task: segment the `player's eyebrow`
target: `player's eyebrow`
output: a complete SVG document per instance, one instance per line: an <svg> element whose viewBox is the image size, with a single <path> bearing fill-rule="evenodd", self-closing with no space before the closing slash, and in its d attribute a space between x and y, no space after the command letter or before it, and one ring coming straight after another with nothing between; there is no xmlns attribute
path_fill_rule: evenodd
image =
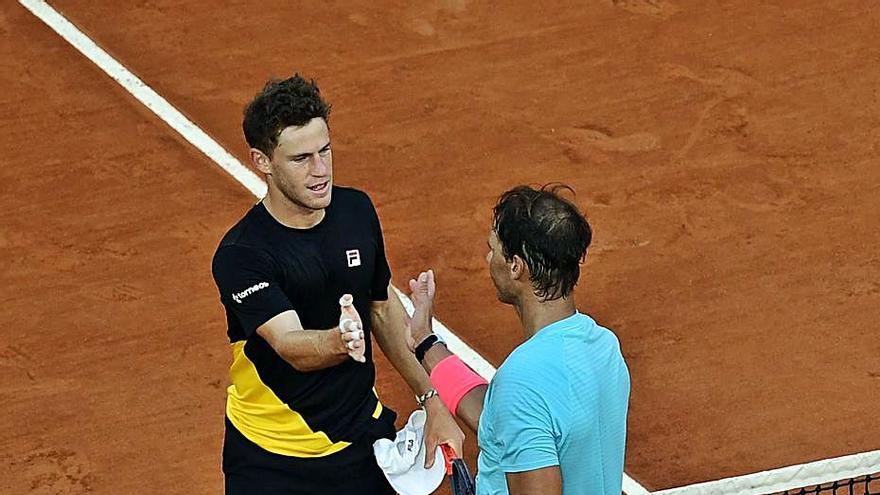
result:
<svg viewBox="0 0 880 495"><path fill-rule="evenodd" d="M299 161L308 157L313 153L301 153L294 155L290 155L286 158L289 160ZM329 140L324 146L319 149L319 152L324 151L330 148L330 144Z"/></svg>

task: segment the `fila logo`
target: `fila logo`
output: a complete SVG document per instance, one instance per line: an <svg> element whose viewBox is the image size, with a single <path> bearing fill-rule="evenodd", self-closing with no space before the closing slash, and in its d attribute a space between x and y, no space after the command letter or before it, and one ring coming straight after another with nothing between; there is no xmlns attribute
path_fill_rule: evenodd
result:
<svg viewBox="0 0 880 495"><path fill-rule="evenodd" d="M256 292L269 286L268 282L260 282L240 292L232 294L232 297L235 302L241 304L243 299Z"/></svg>
<svg viewBox="0 0 880 495"><path fill-rule="evenodd" d="M352 250L346 250L346 256L349 269L350 268L357 267L361 265L361 259L360 255L359 250L356 249Z"/></svg>

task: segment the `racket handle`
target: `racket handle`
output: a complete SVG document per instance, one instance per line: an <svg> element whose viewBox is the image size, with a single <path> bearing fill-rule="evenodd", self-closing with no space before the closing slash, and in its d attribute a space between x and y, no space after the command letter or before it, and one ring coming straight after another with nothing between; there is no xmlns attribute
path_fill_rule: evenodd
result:
<svg viewBox="0 0 880 495"><path fill-rule="evenodd" d="M457 458L457 457L453 449L449 444L444 443L440 445L445 461L446 475L451 476L453 472L452 461Z"/></svg>

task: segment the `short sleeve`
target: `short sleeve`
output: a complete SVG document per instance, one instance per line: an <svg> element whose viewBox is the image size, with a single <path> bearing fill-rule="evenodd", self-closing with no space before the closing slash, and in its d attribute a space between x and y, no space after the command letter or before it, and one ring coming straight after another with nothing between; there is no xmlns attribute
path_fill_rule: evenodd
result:
<svg viewBox="0 0 880 495"><path fill-rule="evenodd" d="M559 464L558 452L551 413L548 405L534 385L527 380L509 376L500 376L493 388L494 433L500 441L499 464L503 472L520 472L534 470Z"/></svg>
<svg viewBox="0 0 880 495"><path fill-rule="evenodd" d="M391 278L391 273L385 252L383 235L379 218L377 213L371 201L370 203L371 214L374 220L374 235L377 244L376 251L372 282L370 290L370 296L372 301L384 301L388 299L388 288Z"/></svg>
<svg viewBox="0 0 880 495"><path fill-rule="evenodd" d="M221 301L229 313L239 321L246 336L250 337L258 327L282 312L295 309L281 288L272 262L266 256L255 250L239 246L224 246L219 249L214 257L212 269L214 279L220 293Z"/></svg>

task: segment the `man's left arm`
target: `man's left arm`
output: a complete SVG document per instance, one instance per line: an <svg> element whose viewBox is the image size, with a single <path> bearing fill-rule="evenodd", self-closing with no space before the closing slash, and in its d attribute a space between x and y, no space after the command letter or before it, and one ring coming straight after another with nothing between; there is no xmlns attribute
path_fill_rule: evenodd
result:
<svg viewBox="0 0 880 495"><path fill-rule="evenodd" d="M388 299L383 301L372 301L371 309L372 332L384 354L407 383L415 395L422 395L432 387L427 374L406 345L407 330L405 324L405 310L393 288L389 284L388 291ZM424 402L427 416L425 444L430 453L443 442L449 444L460 457L463 453L463 445L464 435L452 416L440 399L435 396ZM434 456L426 456L426 463L433 463Z"/></svg>
<svg viewBox="0 0 880 495"><path fill-rule="evenodd" d="M509 495L558 495L562 493L562 487L561 472L559 466L550 466L542 468L528 471L518 472L505 472L508 488Z"/></svg>

